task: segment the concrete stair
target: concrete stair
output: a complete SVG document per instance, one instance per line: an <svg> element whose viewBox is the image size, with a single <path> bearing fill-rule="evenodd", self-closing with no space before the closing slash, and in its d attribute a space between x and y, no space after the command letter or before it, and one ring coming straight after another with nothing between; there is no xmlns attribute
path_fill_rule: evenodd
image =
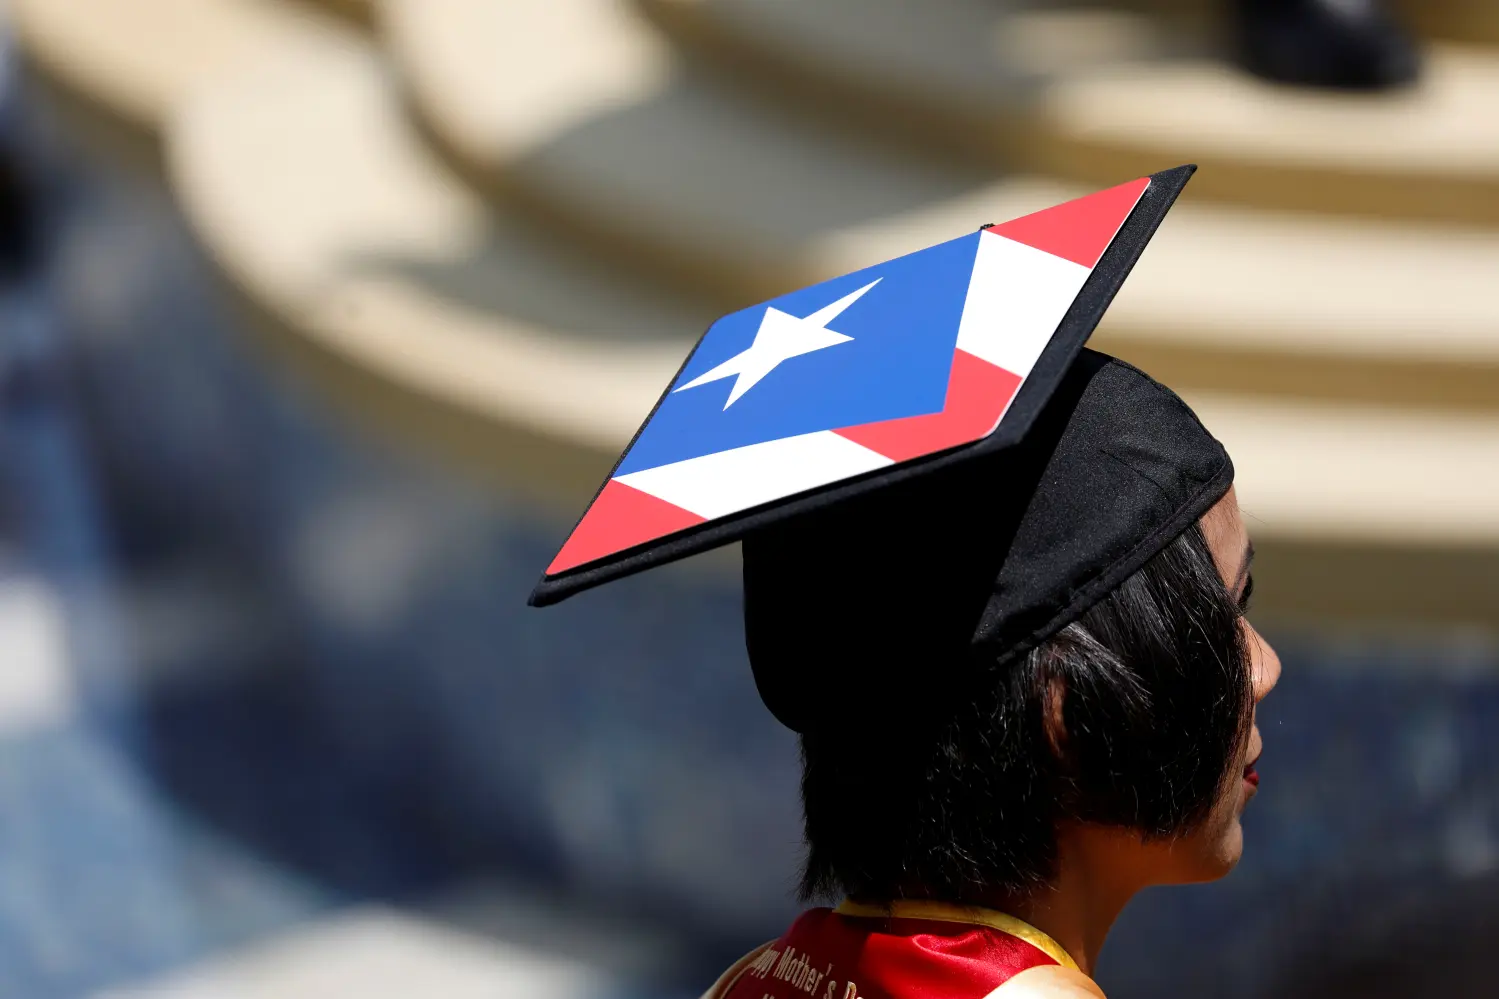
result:
<svg viewBox="0 0 1499 999"><path fill-rule="evenodd" d="M460 205L464 196L433 164L413 170L425 155L396 114L397 105L371 52L330 51L274 60L202 91L173 125L169 158L178 189L201 234L236 280L265 301L279 302L289 322L343 351L351 362L383 369L394 383L425 369L431 380L415 387L437 394L470 384L469 404L501 433L529 424L554 441L552 455L587 448L591 457L623 445L670 376L686 342L664 343L652 354L646 325L614 343L584 340L592 330L582 323L544 335L501 320L502 312L469 314L392 274L347 263L419 254L430 260L463 256L479 275L512 272L523 255L470 257L460 247L492 243L471 233L491 222L469 198L466 223L437 193L447 189ZM1196 392L1191 400L1237 455L1243 500L1257 522L1273 580L1276 561L1293 568L1306 542L1361 552L1372 544L1414 552L1459 548L1474 541L1499 545L1499 522L1484 497L1499 495L1499 424L1483 416L1396 413L1380 408L1268 402L1262 397ZM304 247L338 247L348 247L283 268ZM414 329L424 331L419 363L406 359ZM370 182L346 183L354 153ZM617 303L601 303L600 315L629 316ZM378 236L367 220L382 215L389 234ZM315 274L316 302L297 286ZM674 318L657 312L650 319L669 327ZM1394 482L1387 471L1392 464L1407 470ZM281 220L299 214L296 230ZM405 251L377 249L386 240ZM299 151L288 159L283 143Z"/></svg>
<svg viewBox="0 0 1499 999"><path fill-rule="evenodd" d="M402 115L387 68L362 34L312 7L273 0L142 0L129 15L108 0L20 0L14 17L29 59L56 82L100 109L163 138L167 163L191 221L279 349L359 415L460 455L472 469L491 470L513 485L515 463L527 468L524 484L581 496L596 486L618 450L619 428L647 412L660 388L656 372L673 368L713 316L703 305L639 288L603 266L490 210L429 154ZM545 396L550 387L596 371L594 385L579 396ZM630 377L644 365L650 377Z"/></svg>
<svg viewBox="0 0 1499 999"><path fill-rule="evenodd" d="M141 127L155 129L179 99L216 74L254 60L258 54L296 45L304 38L326 34L330 28L316 12L289 0L136 0L128 5L102 0L10 0L9 17L25 56L54 82L106 112Z"/></svg>
<svg viewBox="0 0 1499 999"><path fill-rule="evenodd" d="M960 148L985 162L1099 183L1191 160L1204 166L1193 193L1263 207L1486 223L1499 223L1499 51L1445 45L1432 49L1421 85L1397 96L1322 95L1263 83L1215 59L1209 33L1183 30L1173 19L1106 7L1000 4L978 0L934 0L896 16L864 17L853 0L768 5L754 0L639 0L641 11L685 50L754 88L914 142ZM1494 18L1455 4L1421 19L1437 34L1484 37Z"/></svg>
<svg viewBox="0 0 1499 999"><path fill-rule="evenodd" d="M471 445L513 480L513 463L567 488L571 500L593 489L710 317L703 308L643 289L493 213L440 167L405 122L378 54L351 35L282 52L201 89L182 105L167 134L169 172L193 226L235 285L334 368L334 377L363 376L354 387L371 412L423 401L473 429Z"/></svg>
<svg viewBox="0 0 1499 999"><path fill-rule="evenodd" d="M420 114L467 171L508 202L617 260L715 293L725 308L762 299L1081 193L1086 189L1018 174L1003 179L869 144L780 114L683 68L623 6L603 0L569 5L564 19L549 5L471 0L391 0L384 21ZM1486 290L1499 260L1499 232L1247 211L1198 199L1174 212L1109 315L1099 341L1175 382L1217 390L1489 409L1499 406L1499 303ZM577 35L605 40L569 62L542 56ZM481 84L495 58L518 71L514 87ZM804 11L803 6L756 4L754 10Z"/></svg>
<svg viewBox="0 0 1499 999"><path fill-rule="evenodd" d="M1406 23L1430 38L1485 44L1499 44L1499 8L1485 0L1401 0L1396 6Z"/></svg>
<svg viewBox="0 0 1499 999"><path fill-rule="evenodd" d="M540 487L565 519L577 509L712 314L1085 191L1073 171L1024 162L1000 172L953 146L915 144L897 127L879 132L881 91L844 84L812 115L753 85L752 63L705 67L715 57L692 32L667 23L666 8L814 18L826 5L720 4L711 0L648 0L645 10L610 0L382 0L374 37L267 0L194 0L191 19L275 17L281 37L170 73L170 83L120 85L109 74L159 80L164 31L128 43L94 37L90 18L34 15L22 37L40 65L107 104L115 93L155 94L118 103L118 112L163 124L170 177L198 234L227 275L328 387L428 442L445 435L506 481ZM1499 232L1483 228L1479 206L1460 225L1435 210L1348 204L1340 215L1253 210L1214 199L1206 165L1112 309L1098 342L1181 388L1235 454L1241 495L1262 548L1267 610L1493 623L1499 600L1499 309L1487 290L1499 268ZM1004 62L968 65L935 77L916 50L886 62L901 94L981 118L1024 117L1097 84L1094 74ZM1194 44L1128 14L1111 15L1090 45L1120 54L1109 74L1181 73ZM1323 107L1326 115L1377 139L1377 117L1418 96ZM858 36L867 47L900 39L872 13ZM948 38L973 41L977 4L947 24ZM1345 165L1394 183L1390 160L1371 155ZM841 101L866 102L842 127L828 126L824 111ZM1186 151L1203 137L1190 132L1174 161L1165 149L1149 169L1208 155ZM1483 135L1473 126L1472 176L1485 177ZM1298 162L1294 146L1269 144L1271 166ZM1452 56L1482 72L1488 58L1476 50ZM824 47L829 68L861 61ZM828 37L807 30L796 44L816 50ZM1285 93L1305 109L1328 99ZM103 1L60 0L80 12ZM770 31L756 45L791 44Z"/></svg>
<svg viewBox="0 0 1499 999"><path fill-rule="evenodd" d="M402 125L372 52L332 48L273 60L202 91L173 124L169 158L174 178L200 234L235 281L352 364L372 367L411 390L447 395L503 435L525 425L552 440L552 456L583 450L591 459L623 446L674 369L687 341L650 343L648 322L680 329L685 317L627 310L590 294L602 315L626 316L638 327L611 341L585 326L544 331L446 301L403 275L413 258L437 268L444 259L461 258L479 274L500 275L525 259L494 248L475 258L472 246L494 246L485 215L430 164ZM1253 397L1194 392L1191 400L1237 456L1240 490L1273 559L1302 540L1358 546L1395 540L1409 549L1453 547L1476 541L1499 545L1499 521L1486 498L1499 495L1499 426L1490 419L1311 404L1285 405ZM348 184L354 153L367 180ZM568 291L561 267L543 278ZM545 273L533 264L517 288Z"/></svg>
<svg viewBox="0 0 1499 999"><path fill-rule="evenodd" d="M369 24L374 16L376 0L315 0L320 4L354 24L364 26Z"/></svg>

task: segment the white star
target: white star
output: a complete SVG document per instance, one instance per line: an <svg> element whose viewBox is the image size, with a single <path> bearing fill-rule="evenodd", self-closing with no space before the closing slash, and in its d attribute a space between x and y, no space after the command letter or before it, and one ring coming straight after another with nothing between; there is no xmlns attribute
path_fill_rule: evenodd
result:
<svg viewBox="0 0 1499 999"><path fill-rule="evenodd" d="M877 279L804 318L799 318L773 307L768 306L751 346L673 391L681 391L736 375L736 380L724 405L725 410L781 363L789 358L833 346L854 339L825 327L881 280Z"/></svg>

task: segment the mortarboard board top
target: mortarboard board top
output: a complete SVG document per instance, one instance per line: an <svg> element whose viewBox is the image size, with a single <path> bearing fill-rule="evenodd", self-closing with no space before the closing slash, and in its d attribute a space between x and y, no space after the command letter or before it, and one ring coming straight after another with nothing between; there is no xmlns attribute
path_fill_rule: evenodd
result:
<svg viewBox="0 0 1499 999"><path fill-rule="evenodd" d="M749 532L975 455L1004 449L1020 441L1089 336L1195 168L1189 165L1168 170L941 243L726 315L709 326L534 589L530 603L541 607L601 583L740 539Z"/></svg>

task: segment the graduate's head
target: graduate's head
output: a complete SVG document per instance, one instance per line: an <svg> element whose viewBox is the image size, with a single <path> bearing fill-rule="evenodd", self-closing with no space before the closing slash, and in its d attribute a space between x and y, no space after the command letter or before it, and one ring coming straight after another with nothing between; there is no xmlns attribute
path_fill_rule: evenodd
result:
<svg viewBox="0 0 1499 999"><path fill-rule="evenodd" d="M1248 792L1244 768L1258 750L1252 707L1275 680L1275 658L1243 619L1248 544L1233 496L1230 458L1177 396L1127 365L1082 347L1194 168L1186 165L1070 201L721 317L705 334L539 582L531 601L545 604L611 579L742 538L746 637L757 685L769 710L803 737L808 889L984 901L1092 864L1141 882L1212 878L1231 867L1241 849L1236 817Z"/></svg>
<svg viewBox="0 0 1499 999"><path fill-rule="evenodd" d="M1237 506L1228 455L1173 393L1121 362L1088 351L1075 363L1021 447L896 485L745 539L746 634L757 681L770 710L802 736L807 853L803 892L877 899L917 895L978 904L1034 888L1060 875L1064 865L1106 863L1137 884L1207 880L1229 871L1243 849L1238 817L1253 792L1252 765L1260 750L1253 709L1279 676L1275 655L1246 621L1252 549Z"/></svg>

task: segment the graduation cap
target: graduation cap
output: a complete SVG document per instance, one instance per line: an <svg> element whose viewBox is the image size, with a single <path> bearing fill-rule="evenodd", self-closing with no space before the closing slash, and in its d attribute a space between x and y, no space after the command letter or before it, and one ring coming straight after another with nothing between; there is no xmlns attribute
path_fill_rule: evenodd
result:
<svg viewBox="0 0 1499 999"><path fill-rule="evenodd" d="M548 568L529 600L539 607L619 577L742 539L747 643L762 698L784 724L803 732L831 711L880 716L978 646L1000 659L1020 654L1074 620L1205 512L1233 480L1229 458L1176 396L1131 367L1083 346L1195 167L1184 165L965 235L722 317L701 338Z"/></svg>

